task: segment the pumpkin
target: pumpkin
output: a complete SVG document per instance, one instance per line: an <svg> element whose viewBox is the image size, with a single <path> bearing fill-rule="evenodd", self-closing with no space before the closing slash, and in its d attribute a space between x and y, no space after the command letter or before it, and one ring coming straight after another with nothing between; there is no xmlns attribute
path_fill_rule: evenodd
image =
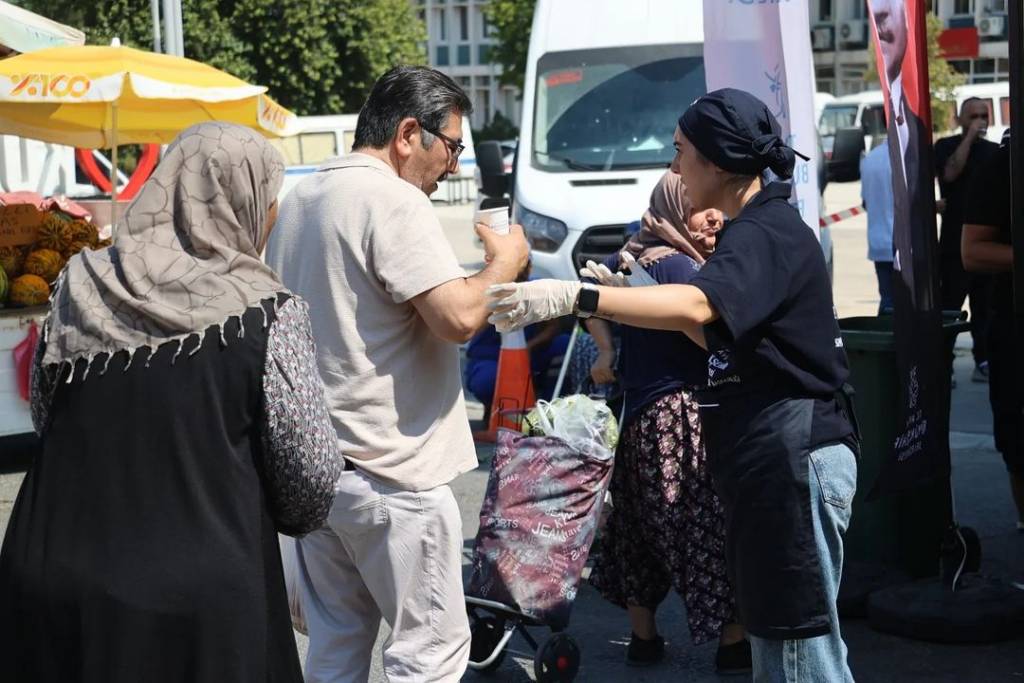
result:
<svg viewBox="0 0 1024 683"><path fill-rule="evenodd" d="M80 242L86 242L91 246L95 246L99 241L99 236L98 229L92 224L87 221L79 219L71 222L71 243Z"/></svg>
<svg viewBox="0 0 1024 683"><path fill-rule="evenodd" d="M10 280L22 274L25 260L25 251L20 247L12 246L0 247L0 270L4 271Z"/></svg>
<svg viewBox="0 0 1024 683"><path fill-rule="evenodd" d="M21 306L34 306L43 305L48 302L50 291L47 282L37 275L27 274L15 279L10 286L9 300L12 305Z"/></svg>
<svg viewBox="0 0 1024 683"><path fill-rule="evenodd" d="M72 240L72 224L53 213L48 213L44 216L42 224L39 228L37 243L40 248L53 250L58 252L64 250Z"/></svg>
<svg viewBox="0 0 1024 683"><path fill-rule="evenodd" d="M46 283L53 282L57 278L64 264L64 260L60 253L56 251L44 248L29 253L25 261L25 269L26 273L41 277Z"/></svg>
<svg viewBox="0 0 1024 683"><path fill-rule="evenodd" d="M65 261L75 254L76 254L84 249L91 249L93 245L88 241L73 240L62 255Z"/></svg>
<svg viewBox="0 0 1024 683"><path fill-rule="evenodd" d="M9 281L5 271L0 268L0 307L6 303L9 291Z"/></svg>

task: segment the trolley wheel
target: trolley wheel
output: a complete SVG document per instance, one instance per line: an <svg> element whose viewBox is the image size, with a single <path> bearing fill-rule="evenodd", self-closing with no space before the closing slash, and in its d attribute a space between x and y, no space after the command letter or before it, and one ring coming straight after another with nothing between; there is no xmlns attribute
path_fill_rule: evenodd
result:
<svg viewBox="0 0 1024 683"><path fill-rule="evenodd" d="M470 627L471 632L470 661L481 662L490 657L501 640L504 633L504 620L491 616L473 618ZM491 664L484 668L477 671L481 673L492 673L501 665L505 657L505 650L503 649Z"/></svg>
<svg viewBox="0 0 1024 683"><path fill-rule="evenodd" d="M580 648L572 637L564 633L555 633L542 644L535 654L534 664L535 675L538 683L568 683L573 681L579 670L580 664Z"/></svg>

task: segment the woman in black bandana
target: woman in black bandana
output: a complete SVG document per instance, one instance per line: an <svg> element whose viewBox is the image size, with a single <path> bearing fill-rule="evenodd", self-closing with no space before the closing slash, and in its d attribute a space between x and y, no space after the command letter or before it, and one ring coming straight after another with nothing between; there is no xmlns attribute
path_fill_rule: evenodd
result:
<svg viewBox="0 0 1024 683"><path fill-rule="evenodd" d="M790 202L791 184L763 181L766 170L783 179L791 178L796 154L780 137L780 126L763 102L745 92L725 88L700 98L679 118L672 169L682 176L695 209L715 206L731 218L719 234L716 250L690 284L641 287L596 286L551 280L492 287L493 321L501 330L568 313L605 318L638 327L682 331L709 351L708 388L698 397L706 448L716 488L726 509L727 557L741 618L751 637L755 681L852 681L835 606L842 566L842 535L848 526L856 481L856 440L847 401L840 394L849 373L832 301L830 282L818 243ZM608 278L608 285L624 284L621 278Z"/></svg>

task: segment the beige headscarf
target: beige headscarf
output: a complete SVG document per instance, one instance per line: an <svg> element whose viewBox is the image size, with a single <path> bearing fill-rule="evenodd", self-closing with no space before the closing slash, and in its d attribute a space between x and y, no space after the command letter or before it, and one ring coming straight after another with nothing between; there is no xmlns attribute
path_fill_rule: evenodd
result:
<svg viewBox="0 0 1024 683"><path fill-rule="evenodd" d="M52 296L52 311L44 328L45 350L43 365L68 363L125 350L131 355L144 346L154 352L161 344L177 341L179 354L187 338L197 334L196 351L207 328L223 324L264 300L273 298L285 288L272 270L263 263L257 250L263 241L268 211L282 184L284 165L278 152L250 128L212 121L194 126L180 133L119 224L112 247L97 251L84 250L71 258Z"/></svg>
<svg viewBox="0 0 1024 683"><path fill-rule="evenodd" d="M713 248L713 239L709 248L706 234L692 231L688 224L693 207L686 195L686 188L680 175L668 170L652 191L649 208L642 217L642 227L627 243L621 252L629 252L642 267L678 253L683 253L691 257L699 264L703 264Z"/></svg>

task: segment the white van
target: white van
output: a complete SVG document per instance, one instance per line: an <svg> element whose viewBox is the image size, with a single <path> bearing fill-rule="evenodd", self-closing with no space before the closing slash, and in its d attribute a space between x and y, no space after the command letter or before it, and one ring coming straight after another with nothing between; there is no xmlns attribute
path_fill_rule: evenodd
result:
<svg viewBox="0 0 1024 683"><path fill-rule="evenodd" d="M599 261L623 245L626 225L639 219L648 204L650 193L674 157L672 122L706 89L703 55L703 15L701 1L649 0L594 2L590 0L539 0L536 5L530 40L522 104L523 113L514 178L513 219L524 227L531 245L535 276L576 279L578 269L588 258Z"/></svg>
<svg viewBox="0 0 1024 683"><path fill-rule="evenodd" d="M827 158L831 157L835 133L839 129L855 127L861 128L865 136L865 150L870 150L887 135L884 108L884 96L881 90L871 90L839 97L825 105L818 121L818 126ZM988 106L990 117L986 139L999 143L1004 132L1010 124L1009 82L963 85L954 90L956 105L953 118L945 123L946 131L956 131L959 126L955 117L965 100L972 97L979 98Z"/></svg>
<svg viewBox="0 0 1024 683"><path fill-rule="evenodd" d="M278 196L281 200L303 177L313 172L328 159L351 152L354 140L358 114L298 117L299 133L291 137L271 140L272 144L281 152L286 164L285 181ZM458 174L440 185L432 198L450 202L472 200L475 196L475 186L473 179L476 162L470 120L463 117L463 142L465 149L460 157L460 169Z"/></svg>
<svg viewBox="0 0 1024 683"><path fill-rule="evenodd" d="M861 128L865 137L865 150L870 150L887 135L884 106L884 96L881 90L870 90L839 97L828 103L824 107L818 121L818 127L826 159L831 159L836 132L848 128Z"/></svg>

